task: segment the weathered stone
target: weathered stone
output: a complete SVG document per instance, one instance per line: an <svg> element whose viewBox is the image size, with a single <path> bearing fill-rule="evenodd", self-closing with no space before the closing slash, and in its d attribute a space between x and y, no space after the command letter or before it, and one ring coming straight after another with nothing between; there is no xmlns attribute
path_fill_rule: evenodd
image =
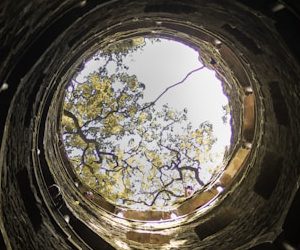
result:
<svg viewBox="0 0 300 250"><path fill-rule="evenodd" d="M147 0L119 1L87 1L83 3L75 0L29 1L17 1L1 0L0 5L0 83L7 83L9 88L0 92L0 136L2 140L0 155L0 227L1 231L0 248L15 249L127 249L161 249L162 245L168 249L247 249L254 245L267 241L272 241L280 232L287 211L299 184L300 169L299 164L300 151L299 142L300 120L299 101L300 97L299 76L299 67L270 19L261 16L235 1L201 0L173 1ZM178 217L174 219L169 212L144 213L128 210L123 218L116 216L116 208L97 196L97 202L84 198L74 183L74 177L67 173L67 159L62 155L58 122L60 118L61 104L64 86L85 57L112 39L140 34L150 34L156 22L160 22L160 31L169 36L183 40L188 38L188 42L201 48L206 66L217 71L224 84L224 91L231 98L232 122L234 132L233 145L228 155L229 164L218 183L226 188L218 200L205 210L193 211L201 207L218 193L215 186L188 200L172 212ZM62 201L57 205L49 191L49 187L57 182L62 191ZM251 86L252 94L244 90ZM70 216L68 222L63 219L65 215ZM215 38L221 42L216 45Z"/></svg>

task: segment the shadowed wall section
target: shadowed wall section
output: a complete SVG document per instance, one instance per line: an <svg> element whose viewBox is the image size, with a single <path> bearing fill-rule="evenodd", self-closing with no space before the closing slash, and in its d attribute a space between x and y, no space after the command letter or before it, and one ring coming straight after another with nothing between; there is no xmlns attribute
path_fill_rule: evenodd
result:
<svg viewBox="0 0 300 250"><path fill-rule="evenodd" d="M28 1L17 1L1 0L0 5L0 127L1 146L0 157L0 230L0 249L171 249L248 249L261 243L274 241L295 217L291 213L284 222L299 185L300 170L299 165L300 150L299 146L300 128L299 100L300 96L298 53L293 41L285 40L283 25L291 19L296 25L298 9L291 1L283 1L285 13L272 12L274 1L269 1L271 7L252 3L262 1L198 0L134 1L119 0L108 1L78 0ZM69 162L63 153L60 132L61 105L64 87L79 66L82 60L99 48L99 44L105 45L111 41L135 34L153 34L153 31L175 38L183 39L200 48L205 66L216 71L224 86L224 90L229 97L233 117L232 125L235 132L227 166L219 180L206 190L167 213L142 213L138 211L127 211L121 218L118 208L99 197L98 202L92 202L81 195L85 188L76 186L74 176L67 171ZM280 235L295 245L300 243L288 237ZM9 88L1 88L5 82Z"/></svg>

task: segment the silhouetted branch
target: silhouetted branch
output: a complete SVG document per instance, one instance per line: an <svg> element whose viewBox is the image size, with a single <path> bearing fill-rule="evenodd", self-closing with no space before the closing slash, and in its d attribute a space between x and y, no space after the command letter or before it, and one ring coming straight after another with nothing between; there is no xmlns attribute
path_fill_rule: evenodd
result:
<svg viewBox="0 0 300 250"><path fill-rule="evenodd" d="M204 65L200 67L191 71L180 81L166 88L154 101L150 102L151 103L147 105L140 110L142 111L154 105L155 105L155 104L166 92L172 88L173 88L183 83L184 83L184 82L189 76L198 71L199 71L206 67Z"/></svg>

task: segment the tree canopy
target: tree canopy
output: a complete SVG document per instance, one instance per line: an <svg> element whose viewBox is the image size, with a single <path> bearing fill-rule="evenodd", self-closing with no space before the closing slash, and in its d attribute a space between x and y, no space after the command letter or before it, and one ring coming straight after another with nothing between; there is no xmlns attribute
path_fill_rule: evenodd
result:
<svg viewBox="0 0 300 250"><path fill-rule="evenodd" d="M131 50L135 50L143 46L142 42L136 43L126 41L126 43L103 50L101 56L108 62L95 72L89 74L84 82L78 82L74 77L66 88L61 125L64 144L68 156L74 167L76 173L81 181L97 192L107 200L116 205L134 209L141 209L145 210L154 209L164 210L185 199L192 194L186 190L198 191L207 183L200 174L203 165L209 163L213 164L214 156L211 150L216 140L213 134L213 125L207 121L202 123L196 128L191 125L187 118L188 109L178 110L171 107L166 103L161 107L156 106L156 101L145 103L143 99L143 94L147 86L143 83L138 81L136 75L129 75L126 71L126 66L122 65L122 56ZM109 61L114 61L124 70L117 69L114 74L108 74L105 67ZM174 83L169 87L177 87ZM183 80L177 84L183 84Z"/></svg>

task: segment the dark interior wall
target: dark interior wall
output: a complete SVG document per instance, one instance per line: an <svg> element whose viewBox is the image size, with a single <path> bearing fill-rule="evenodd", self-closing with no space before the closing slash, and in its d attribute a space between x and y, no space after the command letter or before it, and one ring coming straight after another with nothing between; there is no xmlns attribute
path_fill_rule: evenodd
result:
<svg viewBox="0 0 300 250"><path fill-rule="evenodd" d="M272 19L276 28L282 39L283 39L295 58L300 62L300 46L299 48L300 40L299 34L300 24L300 2L296 0L285 0L281 1L267 0L262 1L240 0L241 3L258 12ZM257 250L271 249L276 250L287 249L283 244L289 244L296 249L300 249L300 190L298 190L292 203L284 223L282 232L273 243L265 243L250 249ZM278 103L278 108L282 108L283 105Z"/></svg>
<svg viewBox="0 0 300 250"><path fill-rule="evenodd" d="M26 84L26 88L29 94L16 102L16 105L32 107L39 89L40 85L31 85L29 80L46 83L42 81L48 75L47 67L42 68L40 72L35 72L41 79L29 79L28 74L44 55L48 48L57 42L57 38L79 18L99 4L107 1L38 1L16 1L2 0L0 4L0 84L7 83L8 89L0 93L0 138L13 142L11 147L2 147L0 164L11 167L1 171L1 209L2 217L0 221L3 235L0 239L0 250L5 244L15 249L72 249L75 244L68 239L68 234L56 225L44 204L40 193L31 177L31 167L32 163L30 157L21 158L19 153L25 151L21 145L26 145L29 153L31 144L28 140L31 136L32 110L23 111L8 124L5 131L6 119L14 96L19 86ZM263 145L267 152L260 160L264 167L253 188L261 198L267 200L272 197L273 191L277 193L276 184L289 186L287 180L282 181L280 178L285 160L284 154L290 150L292 152L290 156L295 166L299 158L295 153L300 149L289 150L299 144L298 135L289 134L289 130L295 133L299 128L296 121L299 116L297 108L299 97L299 86L291 85L282 90L278 81L269 81L265 86L269 95L268 103L273 107L274 113L270 120L276 122L276 127L270 123L265 125L269 131L274 131L275 135L270 132L263 143L270 142L274 139L278 140L272 151L272 145ZM300 28L296 1L286 1L286 7L280 11L271 11L277 1L258 1L240 1L247 6L264 15L275 22L275 27L279 35L287 47L287 58L295 58L300 61L299 42L297 32ZM298 192L283 226L283 232L273 244L265 244L256 249L282 249L282 243L287 242L294 246L299 245L298 235L300 223L298 213L299 209L299 192ZM237 40L254 54L262 53L268 49L262 44L257 45L256 41L249 39L242 30L236 29L230 21L229 24L222 26L225 31ZM175 5L149 4L145 12L168 11L173 7L173 14L192 11L188 9L177 9ZM282 73L291 82L295 83L297 78L295 74L296 70L292 68L290 74ZM296 168L291 179L295 180L299 172ZM51 64L56 63L48 56L45 60ZM111 248L102 242L100 249ZM222 5L221 1L215 1L215 6ZM22 130L18 129L20 120L23 125ZM83 248L87 247L79 242L75 242ZM269 211L276 213L276 206ZM286 101L289 95L295 99ZM282 143L282 153L278 147ZM9 133L12 137L4 138ZM292 115L289 110L295 111ZM19 224L26 225L20 228ZM12 154L6 154L8 150ZM263 21L265 17L261 17ZM279 61L277 65L281 65ZM291 110L290 106L294 106Z"/></svg>

